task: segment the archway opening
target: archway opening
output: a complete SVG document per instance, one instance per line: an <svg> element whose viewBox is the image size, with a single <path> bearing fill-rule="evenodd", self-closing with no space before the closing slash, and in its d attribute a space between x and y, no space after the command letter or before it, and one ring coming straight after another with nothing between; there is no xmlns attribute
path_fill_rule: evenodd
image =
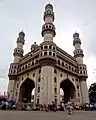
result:
<svg viewBox="0 0 96 120"><path fill-rule="evenodd" d="M20 102L25 102L26 103L30 102L34 102L34 97L35 89L35 85L34 81L28 78L22 83L22 84L20 88L20 94L19 98Z"/></svg>
<svg viewBox="0 0 96 120"><path fill-rule="evenodd" d="M60 83L60 91L61 101L65 103L66 103L70 100L75 98L75 88L72 82L68 79L64 80Z"/></svg>

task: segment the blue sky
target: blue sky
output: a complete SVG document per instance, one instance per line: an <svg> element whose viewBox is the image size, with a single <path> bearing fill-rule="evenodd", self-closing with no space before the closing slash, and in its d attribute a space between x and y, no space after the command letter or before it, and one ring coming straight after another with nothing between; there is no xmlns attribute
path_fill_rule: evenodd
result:
<svg viewBox="0 0 96 120"><path fill-rule="evenodd" d="M75 31L79 32L81 41L82 41L82 48L84 51L84 55L85 55L84 59L84 63L87 64L88 71L88 75L89 77L87 81L88 86L89 88L90 84L96 81L95 73L96 69L96 63L95 65L96 57L96 51L95 47L96 43L96 35L95 31L96 27L96 0L0 0L0 59L0 91L3 92L7 90L8 80L8 76L7 78L9 64L13 61L13 51L16 46L16 40L18 36L18 33L23 29L26 35L26 39L24 47L25 54L29 51L30 51L31 44L35 42L36 40L37 44L40 44L43 40L43 39L41 35L42 26L44 22L43 19L43 14L45 5L49 2L53 4L55 15L55 21L54 23L56 27L56 37L54 38L54 42L60 47L72 55L73 55L73 49L74 51L73 42L73 34Z"/></svg>

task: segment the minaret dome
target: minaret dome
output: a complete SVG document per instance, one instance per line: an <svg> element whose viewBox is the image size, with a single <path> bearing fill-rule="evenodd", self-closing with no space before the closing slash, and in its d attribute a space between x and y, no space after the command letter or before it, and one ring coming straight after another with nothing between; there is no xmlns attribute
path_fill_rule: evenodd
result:
<svg viewBox="0 0 96 120"><path fill-rule="evenodd" d="M19 37L25 37L25 34L22 30L19 34Z"/></svg>

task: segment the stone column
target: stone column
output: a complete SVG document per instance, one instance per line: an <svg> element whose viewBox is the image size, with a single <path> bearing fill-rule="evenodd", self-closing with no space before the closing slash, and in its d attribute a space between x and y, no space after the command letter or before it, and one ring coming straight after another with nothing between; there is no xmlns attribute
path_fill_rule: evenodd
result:
<svg viewBox="0 0 96 120"><path fill-rule="evenodd" d="M40 104L50 104L52 102L53 94L54 94L53 91L54 90L53 85L53 81L52 83L53 79L53 75L54 69L52 66L42 66L41 71L41 80L42 78L41 83L42 81L41 85L42 87L41 91L41 95L40 99L41 97Z"/></svg>
<svg viewBox="0 0 96 120"><path fill-rule="evenodd" d="M80 81L81 93L82 100L82 104L87 103L89 103L89 98L88 93L87 84L85 80L81 80L83 81Z"/></svg>
<svg viewBox="0 0 96 120"><path fill-rule="evenodd" d="M15 80L9 80L8 88L8 92L10 95L9 99L14 99L15 86Z"/></svg>

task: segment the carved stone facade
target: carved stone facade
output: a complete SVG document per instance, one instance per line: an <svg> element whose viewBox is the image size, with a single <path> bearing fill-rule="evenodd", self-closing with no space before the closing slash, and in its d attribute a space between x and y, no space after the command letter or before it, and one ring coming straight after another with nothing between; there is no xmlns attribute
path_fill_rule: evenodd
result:
<svg viewBox="0 0 96 120"><path fill-rule="evenodd" d="M23 55L23 46L25 41L24 36L25 38L25 34L23 31L19 33L19 37L17 39L17 48L14 49L14 54L13 52L14 58L14 62L10 64L9 75L8 73L9 78L8 93L9 91L10 95L9 99L13 99L17 102L23 102L23 99L26 98L30 101L31 99L31 93L34 88L35 88L35 103L42 104L48 104L52 103L52 101L56 102L58 105L60 102L60 89L61 87L64 91L64 101L66 102L70 99L71 101L72 99L75 104L79 104L81 105L85 103L89 103L89 100L87 86L86 81L88 76L87 73L87 69L85 64L83 64L83 58L84 56L83 51L81 48L81 41L79 38L79 34L77 33L76 32L73 36L73 44L75 48L74 52L74 56L72 56L60 48L53 42L53 38L56 34L55 30L55 26L53 24L54 18L53 5L49 4L45 6L44 19L45 23L42 27L42 33L41 33L44 38L43 42L39 45L38 46L35 42L31 47L31 52L25 55Z"/></svg>

